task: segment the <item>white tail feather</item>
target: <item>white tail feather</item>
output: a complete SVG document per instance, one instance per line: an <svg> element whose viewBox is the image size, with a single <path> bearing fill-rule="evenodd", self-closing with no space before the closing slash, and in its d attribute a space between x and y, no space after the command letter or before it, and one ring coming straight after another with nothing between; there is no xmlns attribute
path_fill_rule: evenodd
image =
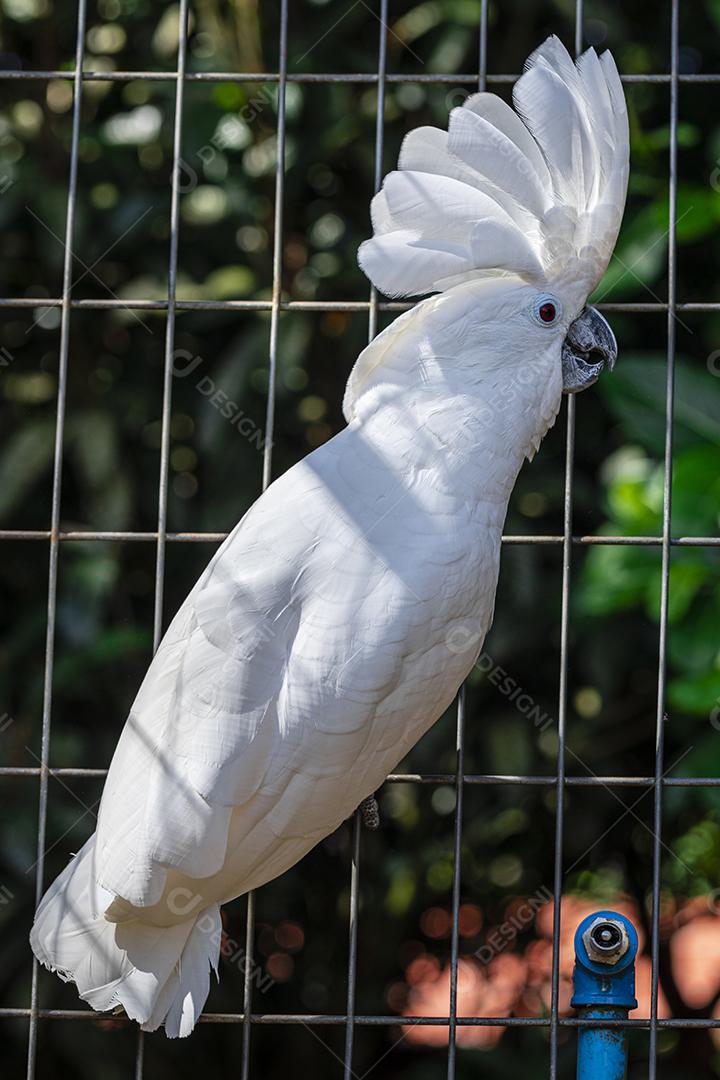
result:
<svg viewBox="0 0 720 1080"><path fill-rule="evenodd" d="M131 918L119 923L108 921L103 912L94 912L93 859L94 838L90 839L49 889L38 909L30 938L33 951L41 963L65 980L76 983L80 997L98 1011L107 1011L122 1006L128 1016L150 1031L164 1024L167 1037L182 1037L190 1034L207 999L211 966L217 972L221 930L219 907L215 904L182 923L167 927L152 926Z"/></svg>

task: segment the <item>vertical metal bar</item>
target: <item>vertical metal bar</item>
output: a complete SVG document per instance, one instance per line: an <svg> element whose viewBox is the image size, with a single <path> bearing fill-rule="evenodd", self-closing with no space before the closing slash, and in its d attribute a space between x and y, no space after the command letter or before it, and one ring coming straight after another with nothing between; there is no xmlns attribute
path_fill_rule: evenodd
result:
<svg viewBox="0 0 720 1080"><path fill-rule="evenodd" d="M168 276L168 297L164 365L161 438L161 453L158 498L158 532L156 562L153 639L153 652L158 648L162 635L162 623L167 526L168 467L169 455L174 343L175 339L176 293L178 250L181 151L187 39L188 0L180 0L179 15L179 36L177 61L171 190L170 241Z"/></svg>
<svg viewBox="0 0 720 1080"><path fill-rule="evenodd" d="M572 531L573 472L575 429L575 395L568 395L565 470L562 573L559 696L558 705L558 748L556 774L555 847L553 889L553 940L551 990L550 1072L551 1080L556 1080L558 1061L559 976L564 824L566 725L567 717L568 642Z"/></svg>
<svg viewBox="0 0 720 1080"><path fill-rule="evenodd" d="M251 1012L252 1008L252 974L254 963L255 898L254 892L249 892L247 898L244 982L243 989L243 1034L241 1064L241 1074L242 1080L246 1080L249 1075L250 1051Z"/></svg>
<svg viewBox="0 0 720 1080"><path fill-rule="evenodd" d="M164 359L160 459L158 495L158 529L156 559L153 630L153 653L157 651L162 638L164 589L167 535L167 509L173 366L174 355L179 228L181 155L188 26L188 0L180 0L178 16L178 43L174 114L173 153L171 184L170 237L168 271L168 300ZM144 1071L144 1056L145 1042L143 1030L138 1030L135 1064L135 1080L142 1080Z"/></svg>
<svg viewBox="0 0 720 1080"><path fill-rule="evenodd" d="M82 103L82 75L86 21L86 0L78 0L69 177L64 246L60 340L58 363L58 383L54 453L50 535L46 639L44 673L38 810L37 853L35 883L35 905L39 904L43 893L45 848L47 827L49 746L50 742L57 597L63 451L67 389L70 331L70 303L72 288L73 250L78 171L78 151ZM38 1018L38 962L33 956L32 970L30 1016L28 1037L27 1080L33 1080L36 1070Z"/></svg>
<svg viewBox="0 0 720 1080"><path fill-rule="evenodd" d="M462 685L458 696L456 728L456 770L455 779L456 801L454 816L453 875L451 904L452 912L450 951L450 981L447 1072L448 1080L454 1080L456 1067L457 1031L457 1001L459 950L459 914L462 873L462 836L465 768L464 759L464 737L466 702L466 686ZM478 90L485 90L487 72L487 23L488 5L487 0L482 0L479 23Z"/></svg>
<svg viewBox="0 0 720 1080"><path fill-rule="evenodd" d="M457 1023L457 995L459 948L459 913L462 865L462 833L464 778L464 732L466 688L463 684L458 697L456 736L456 802L454 816L454 834L451 939L451 956L447 1075L449 1080L454 1080L456 1059Z"/></svg>
<svg viewBox="0 0 720 1080"><path fill-rule="evenodd" d="M382 163L384 132L384 122L386 87L388 0L380 0L380 31L378 53L377 107L376 116L374 182L374 194L379 191L382 180ZM375 287L371 286L369 299L368 340L371 341L377 333L378 313L378 295Z"/></svg>
<svg viewBox="0 0 720 1080"><path fill-rule="evenodd" d="M478 90L483 92L486 88L487 80L487 48L488 6L488 0L481 0L480 16L479 21L479 55L478 78Z"/></svg>
<svg viewBox="0 0 720 1080"><path fill-rule="evenodd" d="M571 574L573 498L573 476L576 414L576 400L574 395L567 395L567 410L563 533L561 605L560 665L558 700L558 747L556 771L556 805L554 847L552 964L551 978L550 1080L556 1080L558 1069L560 961L561 912L563 873L564 823L567 708L569 605ZM582 50L583 30L583 0L576 0L575 13L575 52L578 56Z"/></svg>
<svg viewBox="0 0 720 1080"><path fill-rule="evenodd" d="M278 341L280 308L282 293L282 272L286 134L287 43L288 35L288 0L281 0L278 48L278 86L276 152L271 322L269 344L268 398L266 409L265 440L263 453L262 486L263 492L270 485L272 471L272 455L275 414ZM252 973L254 966L255 894L249 892L247 898L244 986L243 991L243 1036L241 1066L241 1080L248 1080L250 1065L251 1022L252 1004Z"/></svg>
<svg viewBox="0 0 720 1080"><path fill-rule="evenodd" d="M346 1001L346 1019L343 1076L344 1080L350 1080L354 1075L352 1066L354 1041L354 1027L356 999L358 933L360 840L361 832L361 812L356 810L353 821L351 878L350 889L349 932L348 967Z"/></svg>
<svg viewBox="0 0 720 1080"><path fill-rule="evenodd" d="M271 323L269 349L269 378L266 417L266 434L263 461L263 491L271 482L272 452L275 412L278 335L282 284L283 223L284 199L286 134L287 45L288 0L282 0L279 35L279 69L275 193L273 252L273 273Z"/></svg>
<svg viewBox="0 0 720 1080"><path fill-rule="evenodd" d="M356 997L360 869L361 813L356 809L353 827L353 833L348 940L348 965L346 1003L346 1021L343 1072L344 1080L350 1080L353 1075L353 1058ZM379 190L382 182L382 169L387 61L387 42L388 0L380 0L379 11L379 33L378 50L374 177L374 194ZM378 315L378 296L375 288L371 285L369 301L368 322L368 341L372 340L377 333Z"/></svg>
<svg viewBox="0 0 720 1080"><path fill-rule="evenodd" d="M655 1080L657 1073L657 1019L658 1007L662 829L662 778L664 771L664 744L669 584L671 550L673 431L676 330L676 248L679 48L679 1L672 0L671 21L670 143L669 152L668 286L667 339L667 362L661 580L656 729L654 776L652 903L651 920L651 1003L648 1080Z"/></svg>
<svg viewBox="0 0 720 1080"><path fill-rule="evenodd" d="M584 19L584 0L576 0L575 9L575 23L574 48L576 57L582 53L583 49Z"/></svg>

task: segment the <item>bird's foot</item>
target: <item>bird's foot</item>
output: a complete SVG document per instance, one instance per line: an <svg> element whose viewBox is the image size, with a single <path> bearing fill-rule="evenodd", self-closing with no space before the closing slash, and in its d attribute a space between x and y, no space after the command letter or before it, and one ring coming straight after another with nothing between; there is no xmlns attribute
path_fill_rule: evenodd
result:
<svg viewBox="0 0 720 1080"><path fill-rule="evenodd" d="M359 807L363 822L366 828L373 830L377 829L380 823L379 806L374 794L365 798L361 803Z"/></svg>

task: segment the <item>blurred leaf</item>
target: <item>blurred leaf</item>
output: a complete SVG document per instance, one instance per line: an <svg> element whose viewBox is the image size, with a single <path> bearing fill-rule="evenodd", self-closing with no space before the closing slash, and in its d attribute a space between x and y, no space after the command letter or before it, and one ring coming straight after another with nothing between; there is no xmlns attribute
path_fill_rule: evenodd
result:
<svg viewBox="0 0 720 1080"><path fill-rule="evenodd" d="M112 667L121 657L140 651L147 651L151 643L151 635L149 631L136 628L119 627L103 631L83 644L82 650L75 651L59 656L56 661L54 671L57 686L68 686L77 692L82 688L83 680L89 671L107 666ZM93 688L88 687L88 692L94 692Z"/></svg>
<svg viewBox="0 0 720 1080"><path fill-rule="evenodd" d="M576 601L579 611L590 616L603 616L640 605L644 606L650 588L655 586L659 569L657 565L657 553L650 548L634 548L619 546L598 546L592 548L585 561L581 581L576 592Z"/></svg>
<svg viewBox="0 0 720 1080"><path fill-rule="evenodd" d="M28 496L37 481L52 467L55 425L53 420L29 422L9 438L0 457L0 519L7 519L21 501Z"/></svg>
<svg viewBox="0 0 720 1080"><path fill-rule="evenodd" d="M713 667L720 652L717 630L720 623L720 596L717 591L713 595L706 597L694 606L692 617L675 624L670 629L668 643L668 655L673 665L690 672L701 673Z"/></svg>
<svg viewBox="0 0 720 1080"><path fill-rule="evenodd" d="M395 867L385 898L384 906L387 912L394 916L404 915L410 907L415 897L416 891L416 876L411 867Z"/></svg>
<svg viewBox="0 0 720 1080"><path fill-rule="evenodd" d="M659 203L653 202L623 224L615 250L605 274L589 299L590 304L632 296L644 287L653 285L665 269L667 258L667 224L659 220Z"/></svg>
<svg viewBox="0 0 720 1080"><path fill-rule="evenodd" d="M702 554L694 555L688 550L678 554L690 556L684 563L675 560L671 563L669 575L668 618L669 624L675 624L688 614L691 605L708 576L708 566L703 562ZM659 622L660 616L660 601L661 589L658 587L654 594L656 598L656 604L650 606L654 611Z"/></svg>
<svg viewBox="0 0 720 1080"><path fill-rule="evenodd" d="M680 147L689 147L697 145L701 138L701 133L697 125L689 123L679 123L677 127L677 142ZM666 150L670 144L670 125L664 125L646 134L646 142L656 150Z"/></svg>
<svg viewBox="0 0 720 1080"><path fill-rule="evenodd" d="M208 298L222 299L243 298L251 292L255 284L255 274L246 266L235 265L220 267L212 272L205 281L204 291Z"/></svg>
<svg viewBox="0 0 720 1080"><path fill-rule="evenodd" d="M120 447L117 429L111 416L99 410L87 410L70 416L67 427L69 454L74 462L81 480L81 488L86 498L86 512L91 523L101 528L111 530L121 530L126 527L131 515L131 490L127 475L120 467Z"/></svg>
<svg viewBox="0 0 720 1080"><path fill-rule="evenodd" d="M678 186L676 217L676 234L679 244L693 241L717 231L720 224L720 195L708 187L682 184ZM667 195L656 204L659 222L669 223L669 201Z"/></svg>
<svg viewBox="0 0 720 1080"><path fill-rule="evenodd" d="M607 405L620 422L630 438L639 442L659 458L663 457L665 442L665 403L667 367L665 357L651 354L622 356L612 378L604 379L598 385ZM699 368L681 355L676 360L674 410L674 439L677 450L704 440L720 444L720 382L704 368Z"/></svg>
<svg viewBox="0 0 720 1080"><path fill-rule="evenodd" d="M685 712L693 714L710 714L713 709L720 707L720 670L715 670L673 679L668 689L668 697L672 706Z"/></svg>
<svg viewBox="0 0 720 1080"><path fill-rule="evenodd" d="M669 224L669 202L667 194L662 194L624 223L613 256L605 274L590 298L590 302L608 301L634 295L642 288L650 288L666 271ZM687 243L712 234L720 225L720 196L709 187L679 184L678 189L675 228L678 243Z"/></svg>
<svg viewBox="0 0 720 1080"><path fill-rule="evenodd" d="M714 535L720 526L720 446L701 444L676 455L673 468L673 499L672 508L673 532L682 535Z"/></svg>

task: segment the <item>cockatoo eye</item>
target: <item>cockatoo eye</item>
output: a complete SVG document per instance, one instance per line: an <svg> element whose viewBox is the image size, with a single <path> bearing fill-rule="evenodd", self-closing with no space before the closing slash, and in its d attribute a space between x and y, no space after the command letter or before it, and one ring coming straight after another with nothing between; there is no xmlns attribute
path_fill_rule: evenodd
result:
<svg viewBox="0 0 720 1080"><path fill-rule="evenodd" d="M552 326L557 322L560 316L560 305L554 297L545 295L538 298L533 305L532 312L536 321L545 326Z"/></svg>

